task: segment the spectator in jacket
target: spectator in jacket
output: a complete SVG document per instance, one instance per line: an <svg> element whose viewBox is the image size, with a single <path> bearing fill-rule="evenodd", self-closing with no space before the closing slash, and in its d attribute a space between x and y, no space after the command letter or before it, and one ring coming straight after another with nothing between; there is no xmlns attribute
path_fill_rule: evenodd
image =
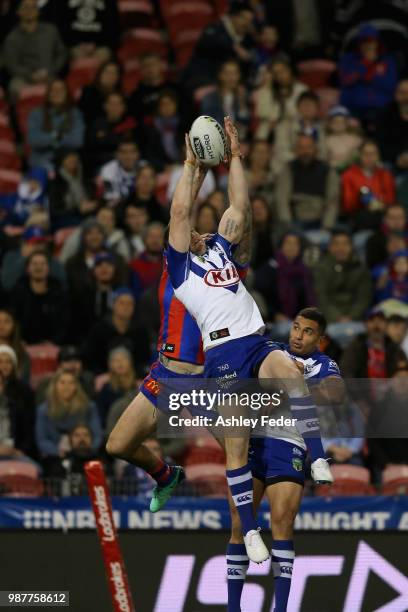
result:
<svg viewBox="0 0 408 612"><path fill-rule="evenodd" d="M256 270L273 256L273 235L272 214L271 209L268 205L267 201L261 196L256 196L251 200L252 214L252 235L251 258L251 266Z"/></svg>
<svg viewBox="0 0 408 612"><path fill-rule="evenodd" d="M307 135L300 135L297 140L295 159L285 165L276 182L276 206L277 220L282 224L296 224L312 242L323 244L328 242L328 232L333 226L336 221L338 212L339 184L337 173L324 162L318 159L316 143L312 137Z"/></svg>
<svg viewBox="0 0 408 612"><path fill-rule="evenodd" d="M107 372L107 362L109 351L118 346L125 346L130 350L135 368L138 374L143 374L150 356L148 337L145 329L140 327L135 317L135 301L131 290L126 287L121 287L115 292L112 309L112 314L94 325L84 343L83 354L85 365L96 374Z"/></svg>
<svg viewBox="0 0 408 612"><path fill-rule="evenodd" d="M246 3L236 3L231 5L229 13L221 18L217 23L208 25L203 32L196 46L185 76L191 88L214 82L220 65L227 58L233 58L240 63L242 73L247 74L252 62L252 51L254 44L251 34L253 26L254 14L252 8Z"/></svg>
<svg viewBox="0 0 408 612"><path fill-rule="evenodd" d="M248 162L246 172L250 197L260 196L267 200L270 207L273 202L273 198L275 178L271 169L272 147L268 141L260 140L256 140L252 142L248 158Z"/></svg>
<svg viewBox="0 0 408 612"><path fill-rule="evenodd" d="M27 226L22 235L19 249L8 250L3 260L1 274L1 282L5 291L11 291L25 273L27 258L34 252L40 251L49 254L49 250L50 236L40 227L35 225ZM56 258L50 256L49 261L51 275L59 281L64 287L66 284L66 277L64 268Z"/></svg>
<svg viewBox="0 0 408 612"><path fill-rule="evenodd" d="M135 297L139 299L142 293L157 282L160 277L162 272L163 260L164 236L164 227L161 223L153 222L146 227L144 238L144 243L145 249L138 257L130 262L130 267L132 271L132 285Z"/></svg>
<svg viewBox="0 0 408 612"><path fill-rule="evenodd" d="M355 52L349 53L341 58L340 65L341 103L349 109L351 113L365 121L372 121L385 106L391 102L397 82L397 70L394 58L385 52L377 29L369 24L362 24L357 38L358 48Z"/></svg>
<svg viewBox="0 0 408 612"><path fill-rule="evenodd" d="M34 395L28 384L19 379L18 374L18 362L16 352L9 346L4 344L0 344L0 373L3 383L3 394L7 398L9 408L13 413L13 418L15 427L13 437L16 448L25 454L31 456L35 455L34 434L35 410Z"/></svg>
<svg viewBox="0 0 408 612"><path fill-rule="evenodd" d="M66 333L66 329L69 318L66 295L59 282L50 275L50 269L47 254L40 252L35 252L28 257L26 267L26 275L16 286L11 293L10 301L17 318L21 326L22 337L26 343L33 344L49 341L58 344L62 342Z"/></svg>
<svg viewBox="0 0 408 612"><path fill-rule="evenodd" d="M103 165L108 163L114 156L120 145L124 140L131 141L135 141L136 137L136 121L127 111L127 106L124 96L119 92L113 91L106 96L103 106L104 109L103 114L96 118L91 125L86 141L86 164L87 170L93 177Z"/></svg>
<svg viewBox="0 0 408 612"><path fill-rule="evenodd" d="M401 367L407 366L407 362L404 352L386 336L386 320L384 314L379 310L375 309L371 309L366 316L365 325L366 331L355 338L345 349L340 363L340 367L344 378L359 378L382 379L390 377Z"/></svg>
<svg viewBox="0 0 408 612"><path fill-rule="evenodd" d="M395 180L391 173L382 167L378 145L372 141L366 141L360 146L359 162L349 167L342 175L342 212L346 220L352 225L355 230L360 230L377 228L381 222L383 212L386 206L395 203Z"/></svg>
<svg viewBox="0 0 408 612"><path fill-rule="evenodd" d="M0 345L9 346L14 352L16 356L17 364L16 374L18 378L27 383L29 383L31 366L29 356L24 347L21 337L20 325L16 319L14 313L10 310L6 308L0 308Z"/></svg>
<svg viewBox="0 0 408 612"><path fill-rule="evenodd" d="M121 398L130 391L135 391L137 387L137 382L132 360L132 355L126 347L120 346L111 350L108 357L109 379L96 396L96 402L100 418L103 428L105 428L107 417L110 409L114 402Z"/></svg>
<svg viewBox="0 0 408 612"><path fill-rule="evenodd" d="M116 256L118 260L129 260L129 254L127 242L123 230L117 227L117 219L115 210L107 206L103 206L98 211L95 218L97 222L99 222L104 229L106 234L106 247L112 251Z"/></svg>
<svg viewBox="0 0 408 612"><path fill-rule="evenodd" d="M377 280L375 288L374 302L378 303L388 299L394 299L406 303L408 302L408 250L397 251L391 259L387 268L384 272Z"/></svg>
<svg viewBox="0 0 408 612"><path fill-rule="evenodd" d="M142 121L147 117L151 117L154 115L160 95L165 91L172 91L177 95L179 92L176 84L166 79L165 72L165 65L162 59L159 55L152 53L146 53L139 59L140 80L138 86L132 93L129 99L129 110L133 117L138 121Z"/></svg>
<svg viewBox="0 0 408 612"><path fill-rule="evenodd" d="M48 178L46 169L37 167L30 170L22 177L18 185L16 193L0 195L0 206L6 213L3 218L3 225L10 225L21 226L25 224L31 216L37 212L41 213L46 219L48 216L47 204L48 206L47 187Z"/></svg>
<svg viewBox="0 0 408 612"><path fill-rule="evenodd" d="M105 248L106 236L105 230L101 224L93 219L84 222L80 230L80 238L78 246L71 247L69 251L62 250L61 259L65 264L67 275L69 289L78 294L84 291L86 287L90 285L92 281L92 272L95 256ZM66 241L64 246L68 246Z"/></svg>
<svg viewBox="0 0 408 612"><path fill-rule="evenodd" d="M159 221L164 223L168 223L168 212L158 201L155 194L157 187L157 175L154 167L150 164L146 163L140 167L135 180L135 184L134 193L130 196L129 201L136 206L142 207L146 209L151 221Z"/></svg>
<svg viewBox="0 0 408 612"><path fill-rule="evenodd" d="M347 232L337 231L332 234L327 253L319 262L314 269L314 282L318 306L322 311L330 324L328 330L329 335L340 343L347 342L351 335L361 330L361 322L372 300L372 291L369 271L359 260L354 253L351 237Z"/></svg>
<svg viewBox="0 0 408 612"><path fill-rule="evenodd" d="M325 160L327 156L327 152L324 123L319 118L319 100L316 94L310 91L305 91L298 96L297 101L297 115L289 119L285 119L278 123L275 131L274 150L274 154L271 162L275 175L278 175L285 164L296 157L296 146L300 135L309 136L315 142L317 150L317 155L320 159Z"/></svg>
<svg viewBox="0 0 408 612"><path fill-rule="evenodd" d="M327 160L330 166L335 168L339 171L345 170L349 165L355 161L358 155L359 149L362 143L362 139L358 132L357 128L353 125L350 113L346 107L338 105L331 108L328 114L326 143L327 149Z"/></svg>
<svg viewBox="0 0 408 612"><path fill-rule="evenodd" d="M94 451L98 450L102 442L102 430L95 404L89 400L76 377L70 372L59 370L52 379L48 390L46 402L38 406L35 430L36 443L42 457L44 468L47 469L47 464L52 464L56 457L64 458L70 452L68 433L77 425L86 424L92 432L92 447Z"/></svg>
<svg viewBox="0 0 408 612"><path fill-rule="evenodd" d="M179 110L179 101L176 95L170 91L162 91L159 96L155 113L153 117L144 127L143 140L143 144L142 148L144 156L155 168L159 172L165 170L166 166L179 163L182 157L182 146L184 130L184 122Z"/></svg>
<svg viewBox="0 0 408 612"><path fill-rule="evenodd" d="M387 317L387 324L386 333L389 338L398 346L403 350L404 354L408 357L406 349L408 338L408 319L400 315L396 314L392 314L391 316Z"/></svg>
<svg viewBox="0 0 408 612"><path fill-rule="evenodd" d="M295 233L287 233L282 238L278 249L274 258L267 261L256 271L255 282L255 287L264 297L268 306L268 319L274 321L275 325L272 330L272 336L286 341L292 321L300 310L308 306L314 306L316 302L316 297L314 292L312 275L302 260L302 244L301 237Z"/></svg>
<svg viewBox="0 0 408 612"><path fill-rule="evenodd" d="M278 62L281 58L285 58L284 54L279 51L279 33L277 28L268 24L262 25L257 37L256 46L255 51L254 49L256 75L255 82L258 84L264 82L268 69L276 59Z"/></svg>
<svg viewBox="0 0 408 612"><path fill-rule="evenodd" d="M253 95L254 109L254 118L257 126L255 132L256 139L266 140L272 135L278 122L284 120L294 120L297 116L297 101L300 95L307 90L307 86L296 79L293 69L288 59L283 56L277 58L270 64L266 73L264 82L259 88L255 90Z"/></svg>
<svg viewBox="0 0 408 612"><path fill-rule="evenodd" d="M107 61L100 66L96 74L94 81L83 89L78 104L83 116L86 125L90 125L95 117L103 116L104 110L104 104L106 97L110 94L120 90L120 81L121 73L119 64L113 61Z"/></svg>
<svg viewBox="0 0 408 612"><path fill-rule="evenodd" d="M217 77L217 85L215 90L207 94L201 101L201 114L210 116L214 118L223 126L224 116L231 116L239 131L241 140L245 138L246 131L249 120L249 113L245 88L241 82L241 75L240 66L238 62L234 60L227 60L220 66Z"/></svg>
<svg viewBox="0 0 408 612"><path fill-rule="evenodd" d="M135 177L140 166L139 161L139 151L137 145L131 140L124 139L117 146L115 153L115 158L105 164L101 169L97 179L100 187L100 194L103 200L111 206L116 206L126 201L133 195L134 191Z"/></svg>
<svg viewBox="0 0 408 612"><path fill-rule="evenodd" d="M127 204L123 212L123 225L130 255L130 259L134 259L142 253L144 249L143 235L147 224L150 219L147 208L131 202L132 203Z"/></svg>
<svg viewBox="0 0 408 612"><path fill-rule="evenodd" d="M80 158L76 151L62 151L56 164L56 175L49 185L49 198L50 212L53 229L56 230L63 227L67 227L80 224L83 219L93 213L97 207L97 202L89 197L89 193L85 186Z"/></svg>
<svg viewBox="0 0 408 612"><path fill-rule="evenodd" d="M391 164L394 172L403 175L408 171L408 79L403 79L398 84L395 94L394 102L389 105L379 117L377 126L376 137L380 145L383 159L389 164Z"/></svg>
<svg viewBox="0 0 408 612"><path fill-rule="evenodd" d="M68 148L74 150L78 150L82 147L84 138L84 125L81 112L74 106L70 97L66 83L62 80L56 79L49 84L44 105L33 110L29 115L28 124L27 141L31 149L30 165L43 167L53 171L56 157L60 150Z"/></svg>
<svg viewBox="0 0 408 612"><path fill-rule="evenodd" d="M38 4L37 0L23 0L19 3L18 14L20 22L8 35L4 43L4 64L11 78L9 85L9 91L13 100L17 99L20 91L25 86L31 84L46 83L49 78L54 78L62 69L66 61L67 53L58 31L54 25L40 21Z"/></svg>
<svg viewBox="0 0 408 612"><path fill-rule="evenodd" d="M390 204L385 210L380 228L373 234L369 238L366 244L366 260L367 266L371 269L385 261L388 257L387 246L387 238L394 235L403 239L404 243L402 247L408 246L408 232L406 214L404 208L398 204Z"/></svg>

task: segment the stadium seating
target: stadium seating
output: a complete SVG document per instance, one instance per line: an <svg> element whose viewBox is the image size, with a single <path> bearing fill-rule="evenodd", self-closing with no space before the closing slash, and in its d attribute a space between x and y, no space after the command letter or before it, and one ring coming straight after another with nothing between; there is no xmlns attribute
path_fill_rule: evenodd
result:
<svg viewBox="0 0 408 612"><path fill-rule="evenodd" d="M128 59L133 59L139 55L150 52L155 53L165 58L167 57L168 48L160 32L153 29L143 28L139 28L135 29L131 29L124 34L120 48L118 52L118 57L123 65Z"/></svg>
<svg viewBox="0 0 408 612"><path fill-rule="evenodd" d="M211 435L204 435L199 437L195 437L190 444L189 444L184 457L184 464L190 466L200 464L206 464L208 463L225 465L225 457L224 452L217 441Z"/></svg>
<svg viewBox="0 0 408 612"><path fill-rule="evenodd" d="M382 472L382 493L385 495L408 495L408 465L390 465Z"/></svg>
<svg viewBox="0 0 408 612"><path fill-rule="evenodd" d="M21 173L15 170L7 169L0 169L0 194L7 194L16 193L17 189L22 177Z"/></svg>
<svg viewBox="0 0 408 612"><path fill-rule="evenodd" d="M79 58L71 63L70 70L67 79L68 88L71 95L75 100L79 98L83 87L91 83L94 79L101 62L96 58Z"/></svg>
<svg viewBox="0 0 408 612"><path fill-rule="evenodd" d="M225 465L214 463L203 463L199 464L186 466L186 481L193 485L197 492L203 495L215 497L224 497L227 493L227 483L225 475Z"/></svg>
<svg viewBox="0 0 408 612"><path fill-rule="evenodd" d="M75 227L65 227L67 228L62 228L58 230L54 233L54 256L58 256L63 248L65 242L68 238L76 229Z"/></svg>
<svg viewBox="0 0 408 612"><path fill-rule="evenodd" d="M369 470L363 467L345 464L338 464L330 466L335 482L331 485L321 485L316 488L316 496L370 495L374 493L374 489L370 483L370 474Z"/></svg>
<svg viewBox="0 0 408 612"><path fill-rule="evenodd" d="M5 139L0 139L0 167L11 170L21 170L21 160L17 153L15 145L11 140Z"/></svg>
<svg viewBox="0 0 408 612"><path fill-rule="evenodd" d="M31 366L31 377L30 382L34 389L42 378L55 372L57 368L59 348L57 345L47 342L33 345L26 345L25 348L30 358Z"/></svg>
<svg viewBox="0 0 408 612"><path fill-rule="evenodd" d="M11 460L0 461L0 495L6 495L10 497L29 497L41 495L43 492L43 484L39 477L39 470L34 464L23 461Z"/></svg>
<svg viewBox="0 0 408 612"><path fill-rule="evenodd" d="M5 111L0 111L0 138L13 142L14 142L15 138L14 132L10 125L10 120L8 116Z"/></svg>
<svg viewBox="0 0 408 612"><path fill-rule="evenodd" d="M121 29L123 32L135 27L152 28L156 26L155 12L152 3L148 0L119 0L118 7L119 17Z"/></svg>
<svg viewBox="0 0 408 612"><path fill-rule="evenodd" d="M314 59L301 62L297 64L298 71L300 80L311 88L326 87L329 83L329 79L337 71L337 66L334 62L324 59Z"/></svg>

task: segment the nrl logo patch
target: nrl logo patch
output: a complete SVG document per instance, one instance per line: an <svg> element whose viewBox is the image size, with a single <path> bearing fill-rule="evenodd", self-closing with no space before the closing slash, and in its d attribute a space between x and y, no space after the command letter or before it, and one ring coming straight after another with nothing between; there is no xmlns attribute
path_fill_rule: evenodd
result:
<svg viewBox="0 0 408 612"><path fill-rule="evenodd" d="M303 467L303 463L301 459L297 458L293 458L292 461L292 465L295 470L299 472L302 471Z"/></svg>

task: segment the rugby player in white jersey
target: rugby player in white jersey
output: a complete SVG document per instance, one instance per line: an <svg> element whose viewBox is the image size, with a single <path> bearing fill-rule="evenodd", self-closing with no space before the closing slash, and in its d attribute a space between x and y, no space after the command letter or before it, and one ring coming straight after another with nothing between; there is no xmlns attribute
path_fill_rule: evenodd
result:
<svg viewBox="0 0 408 612"><path fill-rule="evenodd" d="M273 541L271 554L274 583L275 612L287 612L292 573L295 555L293 537L294 522L300 507L305 477L306 446L295 426L259 426L259 420L250 441L249 462L253 476L254 492L254 510L255 514L265 492L270 506L270 519ZM279 345L290 358L294 359L305 380L313 384L313 393L318 395L320 402L330 405L342 403L344 399L345 389L337 363L319 350L320 341L325 332L326 321L323 315L315 308L306 308L298 313L291 327L289 345ZM239 515L230 498L231 524L231 535L227 550L228 612L240 612L241 595L249 563L243 540ZM279 410L279 415L290 416L289 413Z"/></svg>
<svg viewBox="0 0 408 612"><path fill-rule="evenodd" d="M201 332L205 354L205 377L238 381L256 376L265 379L281 379L290 399L292 416L297 419L297 425L301 434L307 433L305 440L312 459L312 473L315 480L321 482L332 482L332 477L323 450L315 407L303 377L294 363L278 346L263 336L264 323L256 303L241 282L233 260L233 253L241 238L249 206L248 191L241 156L237 130L228 116L225 120L225 128L230 147L230 162L228 186L229 207L223 215L216 234L206 241L191 228L192 187L196 161L187 134L186 139L187 157L171 207L168 255L168 271L176 296L196 320ZM248 463L248 432L243 431L241 437L225 437L227 478L232 498L239 514L248 557L259 564L270 556L257 529L252 507L253 497L252 476Z"/></svg>

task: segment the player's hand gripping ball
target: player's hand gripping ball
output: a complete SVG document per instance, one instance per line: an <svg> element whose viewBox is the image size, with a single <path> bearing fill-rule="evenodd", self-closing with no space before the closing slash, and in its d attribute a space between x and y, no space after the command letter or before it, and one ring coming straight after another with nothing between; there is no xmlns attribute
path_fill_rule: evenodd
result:
<svg viewBox="0 0 408 612"><path fill-rule="evenodd" d="M200 116L192 124L189 136L193 151L199 162L207 166L217 166L225 159L227 152L227 143L224 131L222 127L216 120L209 116Z"/></svg>

